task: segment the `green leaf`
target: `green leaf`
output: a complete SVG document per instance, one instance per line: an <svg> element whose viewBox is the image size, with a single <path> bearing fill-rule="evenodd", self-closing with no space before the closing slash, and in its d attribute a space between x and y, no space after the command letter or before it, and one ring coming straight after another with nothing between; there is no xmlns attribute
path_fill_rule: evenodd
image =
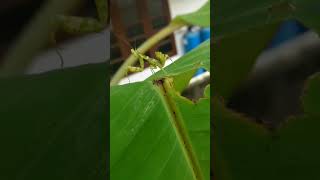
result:
<svg viewBox="0 0 320 180"><path fill-rule="evenodd" d="M232 1L224 1L216 4L213 13L213 17L215 17L215 21L213 21L213 25L215 28L213 32L214 33L214 37L219 38L227 36L231 34L246 31L251 28L263 26L288 19L297 19L308 27L320 31L320 22L318 21L319 17L318 13L318 9L320 2L316 0L297 0L293 1L273 0L259 0L261 1L249 0L242 1L236 0Z"/></svg>
<svg viewBox="0 0 320 180"><path fill-rule="evenodd" d="M215 21L213 21L215 42L213 46L214 51L214 67L215 91L226 98L245 80L249 73L251 68L257 57L267 45L276 31L279 24L287 19L297 19L308 27L318 31L320 30L319 16L316 15L318 11L317 7L320 5L319 1L312 0L308 1L302 0L291 1L273 0L252 1L254 0L238 1L226 1L221 3L217 3L213 12L214 13Z"/></svg>
<svg viewBox="0 0 320 180"><path fill-rule="evenodd" d="M206 86L204 92L204 97L210 98L210 84Z"/></svg>
<svg viewBox="0 0 320 180"><path fill-rule="evenodd" d="M181 93L189 84L190 79L193 77L197 70L196 69L192 69L189 71L185 72L178 75L172 76L172 77L174 80L174 87L177 91Z"/></svg>
<svg viewBox="0 0 320 180"><path fill-rule="evenodd" d="M172 87L168 88L162 84L163 81L146 81L120 86L115 86L111 87L111 120L110 124L111 134L111 158L110 162L112 179L147 179L151 180L156 179L198 179L209 178L209 149L206 149L210 143L209 139L206 135L210 133L205 131L209 131L209 100L203 101L201 105L197 106L190 101L180 96ZM193 128L198 128L198 132L189 126L185 126L186 123L195 125ZM197 119L194 118L197 113L204 114Z"/></svg>
<svg viewBox="0 0 320 180"><path fill-rule="evenodd" d="M210 25L210 0L208 0L208 2L198 10L194 12L187 14L178 16L173 19L171 23L181 23L191 25L195 25L205 27L209 27Z"/></svg>
<svg viewBox="0 0 320 180"><path fill-rule="evenodd" d="M268 132L263 128L255 124L247 118L225 108L221 102L216 99L214 106L215 107L214 116L215 135L213 140L214 146L215 167L224 167L214 171L217 179L232 179L236 180L255 179L265 180L274 179L291 179L295 180L302 179L319 179L318 166L320 159L319 153L320 149L320 143L314 138L319 136L320 117L318 111L319 103L320 77L319 74L309 80L307 89L303 100L306 110L304 116L290 117L284 125L274 133Z"/></svg>
<svg viewBox="0 0 320 180"><path fill-rule="evenodd" d="M213 105L214 109L213 117L214 121L213 125L214 129L213 141L214 171L215 179L224 180L228 179L237 180L257 179L261 180L278 179L319 179L318 166L320 145L314 138L320 135L318 130L320 117L318 112L320 99L318 93L320 89L319 84L320 83L319 76L310 79L304 100L305 115L297 117L291 117L287 121L280 129L272 133L243 115L236 113L225 107L224 102L215 96ZM215 94L228 98L232 92L240 83L244 81L252 65L263 45L267 43L278 24L287 19L296 19L308 27L319 32L320 26L318 9L320 2L315 0L306 1L304 0L286 1L278 0L269 0L255 1L251 0L241 1L236 0L232 1L217 3L214 10L214 36L217 43L214 46L214 73L213 77L214 81ZM219 41L226 42L225 46L217 44ZM244 64L244 67L239 66L240 62ZM240 56L241 61L237 62Z"/></svg>
<svg viewBox="0 0 320 180"><path fill-rule="evenodd" d="M309 0L307 1L301 0L295 2L297 8L296 9L295 16L297 20L298 20L306 26L319 33L320 33L320 24L319 19L320 15L318 9L319 5L320 7L320 2L316 0Z"/></svg>
<svg viewBox="0 0 320 180"><path fill-rule="evenodd" d="M222 96L227 100L238 87L247 79L254 64L257 58L260 54L268 45L277 30L281 22L292 14L290 3L282 2L278 0L269 0L257 1L247 0L245 1L226 1L221 3L217 3L213 12L215 17L214 26L214 38L215 36L213 47L214 51L213 56L214 67L213 65L214 92Z"/></svg>
<svg viewBox="0 0 320 180"><path fill-rule="evenodd" d="M177 95L174 98L181 113L182 117L185 121L185 124L188 131L189 136L195 152L205 176L205 179L210 179L210 139L210 97L206 97L199 100L198 102L194 103Z"/></svg>
<svg viewBox="0 0 320 180"><path fill-rule="evenodd" d="M111 87L111 116L110 128L111 130L111 155L110 159L111 173L111 179L138 179L158 180L162 179L209 180L210 176L210 130L209 97L206 97L195 103L179 95L181 91L185 88L196 71L201 67L206 68L209 72L210 66L210 40L208 40L167 67L153 75L143 82ZM178 17L171 23L184 23L198 25L209 26L210 22L210 5L209 2L197 12L187 15Z"/></svg>
<svg viewBox="0 0 320 180"><path fill-rule="evenodd" d="M284 20L286 16L285 15L289 16L292 12L287 10L286 3L282 3L281 4L282 0L259 0L261 1L249 0L242 1L236 0L232 1L224 1L220 3L216 3L213 13L213 17L215 17L215 21L213 21L214 31L213 30L214 36L218 39L232 34L241 32L246 31L249 29L263 26L276 22ZM270 10L271 6L278 7L278 11L273 11L276 13L271 13ZM281 12L283 11L285 13L278 13L279 10Z"/></svg>
<svg viewBox="0 0 320 180"><path fill-rule="evenodd" d="M307 81L306 86L307 87L304 93L304 97L303 95L304 101L303 100L304 105L304 109L305 113L317 115L320 115L319 109L320 105L320 93L319 95L320 89L320 78L319 73L318 73L313 76Z"/></svg>
<svg viewBox="0 0 320 180"><path fill-rule="evenodd" d="M269 160L270 156L266 156L265 152L268 148L268 143L269 139L266 131L261 127L254 124L240 114L238 114L224 107L224 104L215 97L213 105L214 109L213 114L214 133L212 141L214 144L213 157L214 155L214 168L218 168L213 170L216 179L224 180L227 179L239 180L246 179L264 179L266 172L262 177L260 173L267 169L261 167L270 162Z"/></svg>
<svg viewBox="0 0 320 180"><path fill-rule="evenodd" d="M38 75L34 75L0 80L0 112L1 125L0 127L1 147L0 151L1 155L0 175L0 179L12 179L23 180L27 179L38 180L77 179L81 180L106 179L107 161L107 150L108 139L107 132L108 126L106 109L107 107L107 99L106 64L98 64L96 65L88 65L69 69L50 72Z"/></svg>
<svg viewBox="0 0 320 180"><path fill-rule="evenodd" d="M213 45L214 52L213 53L213 68L214 92L219 94L223 96L227 99L233 92L248 76L257 58L260 54L263 49L267 47L268 44L278 27L280 23L276 23L270 25L253 29L243 32L234 34L230 36L216 40Z"/></svg>

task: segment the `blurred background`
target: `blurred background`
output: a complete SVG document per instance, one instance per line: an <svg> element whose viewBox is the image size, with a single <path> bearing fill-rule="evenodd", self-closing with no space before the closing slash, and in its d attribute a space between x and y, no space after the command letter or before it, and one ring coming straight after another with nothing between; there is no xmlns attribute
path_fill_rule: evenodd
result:
<svg viewBox="0 0 320 180"><path fill-rule="evenodd" d="M34 55L32 63L27 67L26 74L34 74L86 64L103 62L107 59L110 63L111 77L130 54L130 49L137 47L144 41L164 27L176 16L192 12L198 9L205 4L207 0L156 0L110 0L111 5L112 29L111 31L108 26L103 32L79 36L74 36L58 32L55 45L49 44L42 48L39 52ZM3 0L0 9L0 16L3 23L2 33L0 35L0 66L1 66L9 51L15 44L25 29L45 4L47 0ZM153 57L155 51L160 51L169 55L170 59L166 65L172 63L210 37L210 28L188 27L183 27L171 36L165 39L148 51L147 55ZM78 6L73 9L72 15L87 17L96 17L97 13L95 7L94 1L90 0L81 0ZM147 66L144 72L132 74L128 77L123 79L120 84L132 83L143 80L153 74ZM209 83L209 73L200 68L191 82L195 84ZM201 89L196 91L190 92L194 97L202 95ZM61 61L63 61L63 67L61 67Z"/></svg>
<svg viewBox="0 0 320 180"><path fill-rule="evenodd" d="M131 1L125 0L111 0L111 15L112 19L111 46L111 56L110 60L111 68L111 73L114 74L124 61L130 54L130 49L139 47L143 42L164 27L168 25L172 19L178 15L189 13L198 9L208 1L206 0L199 0L195 1L191 0L156 0L135 0ZM176 60L186 53L191 50L210 37L210 28L188 27L183 27L172 35L162 41L147 52L146 55L154 57L154 51L160 51L169 55L171 61L168 61L168 64ZM143 72L130 75L128 78L124 78L119 84L123 84L135 82L144 80L153 73L147 68ZM204 70L199 70L198 75L202 74Z"/></svg>
<svg viewBox="0 0 320 180"><path fill-rule="evenodd" d="M256 63L248 79L248 82L244 83L239 89L235 91L233 96L228 103L229 107L239 112L251 117L257 121L266 125L272 129L278 127L288 116L303 115L303 109L300 97L303 92L305 82L309 76L319 71L320 63L320 41L318 35L314 32L295 20L286 20L280 27L270 43L257 59Z"/></svg>
<svg viewBox="0 0 320 180"><path fill-rule="evenodd" d="M110 35L108 28L106 28L103 32L90 34L82 36L75 36L64 34L58 31L57 35L56 44L49 44L38 52L34 57L32 64L27 68L26 73L29 74L35 74L49 71L64 68L73 67L85 64L104 62L109 58L109 53ZM0 16L2 24L1 26L0 43L0 66L2 65L9 49L13 47L16 42L25 29L47 1L48 0L2 0L0 7ZM94 1L90 0L81 0L78 6L74 8L72 14L75 15L85 17L96 17L97 12L96 11ZM62 58L64 62L63 67L61 67L61 62Z"/></svg>
<svg viewBox="0 0 320 180"><path fill-rule="evenodd" d="M130 49L133 48L138 48L143 42L169 24L172 19L179 15L190 13L197 10L207 2L207 0L155 0L134 0L130 1L126 0L111 0L111 55L110 59L111 71L111 76L116 72L128 56L131 54ZM196 47L204 41L210 38L210 28L203 28L191 26L181 28L172 35L163 40L152 48L145 54L153 58L155 51L160 51L170 56L170 60L167 61L166 65L167 65L177 60L186 53ZM209 73L203 69L199 69L190 83L190 87L198 87L196 88L189 88L189 91L184 92L184 95L194 99L201 98L205 85L209 83ZM122 79L119 84L124 84L142 81L152 75L152 72L147 64L145 70L142 72L131 74L129 76Z"/></svg>

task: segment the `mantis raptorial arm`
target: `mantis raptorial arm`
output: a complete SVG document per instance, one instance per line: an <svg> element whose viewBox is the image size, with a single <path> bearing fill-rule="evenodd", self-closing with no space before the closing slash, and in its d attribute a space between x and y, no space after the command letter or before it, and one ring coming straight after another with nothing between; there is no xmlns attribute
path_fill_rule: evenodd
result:
<svg viewBox="0 0 320 180"><path fill-rule="evenodd" d="M131 49L131 53L138 58L140 66L140 68L142 68L143 70L144 66L144 60L146 57L146 56L141 54L137 51L133 49Z"/></svg>

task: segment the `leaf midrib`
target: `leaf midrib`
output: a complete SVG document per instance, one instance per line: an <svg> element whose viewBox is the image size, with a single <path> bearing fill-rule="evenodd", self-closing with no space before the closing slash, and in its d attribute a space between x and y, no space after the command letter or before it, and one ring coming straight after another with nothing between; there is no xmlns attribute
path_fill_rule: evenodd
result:
<svg viewBox="0 0 320 180"><path fill-rule="evenodd" d="M177 136L178 141L182 147L182 151L184 152L184 155L192 171L193 176L195 180L202 180L204 179L200 166L193 149L191 141L189 137L186 129L183 123L183 119L179 113L178 107L177 109L174 99L171 96L172 91L174 91L173 86L171 83L172 79L166 78L165 77L164 79L157 81L162 83L157 83L159 89L164 100L165 106L168 110L171 116L169 119L175 132Z"/></svg>

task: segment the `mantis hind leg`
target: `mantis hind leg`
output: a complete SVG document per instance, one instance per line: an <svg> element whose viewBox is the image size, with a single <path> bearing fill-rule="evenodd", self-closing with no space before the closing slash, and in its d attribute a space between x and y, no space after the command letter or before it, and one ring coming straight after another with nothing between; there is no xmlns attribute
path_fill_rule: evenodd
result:
<svg viewBox="0 0 320 180"><path fill-rule="evenodd" d="M142 72L143 70L143 68L138 67L128 66L127 68L126 75L128 79L128 80L130 84L130 79L128 77L128 73L131 72L131 73Z"/></svg>

